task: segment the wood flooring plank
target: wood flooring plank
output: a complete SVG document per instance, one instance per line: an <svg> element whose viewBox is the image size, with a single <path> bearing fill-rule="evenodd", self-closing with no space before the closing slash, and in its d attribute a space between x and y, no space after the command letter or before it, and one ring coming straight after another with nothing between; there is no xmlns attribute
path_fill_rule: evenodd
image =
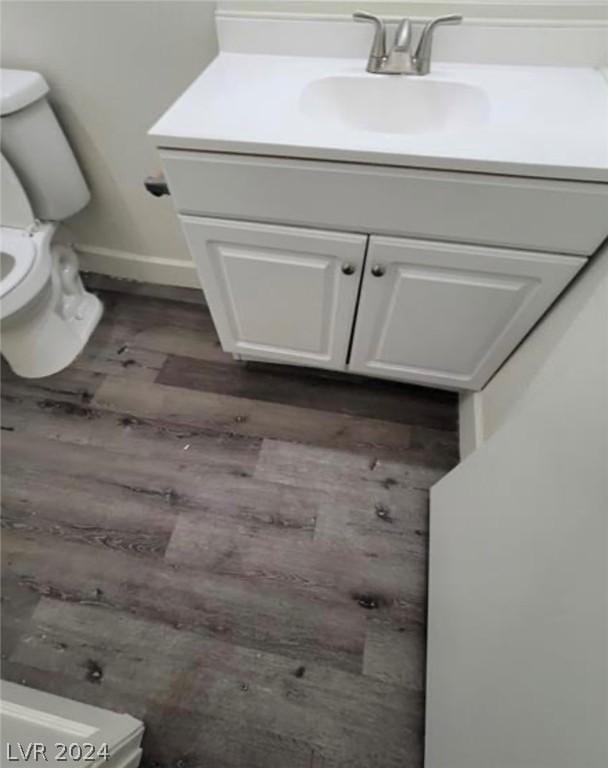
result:
<svg viewBox="0 0 608 768"><path fill-rule="evenodd" d="M1 600L2 618L0 625L0 642L2 667L21 637L29 632L31 616L41 597L24 585L12 574L8 573L2 580Z"/></svg>
<svg viewBox="0 0 608 768"><path fill-rule="evenodd" d="M312 539L320 496L313 491L257 480L252 476L256 454L238 440L236 449L230 446L234 439L203 436L202 447L190 436L190 451L183 451L183 436L176 447L171 440L166 451L162 451L163 440L142 437L125 445L106 437L103 429L94 432L95 442L65 442L40 436L32 443L32 433L16 428L6 436L4 447L4 497L7 526L42 526L42 530L110 546L132 544L136 553L153 555L163 551L178 514L188 512L201 526L201 534L207 535L220 525L226 536L248 534L283 542L287 539ZM53 416L53 429L59 420Z"/></svg>
<svg viewBox="0 0 608 768"><path fill-rule="evenodd" d="M146 297L126 297L107 292L103 298L109 305L101 325L112 338L121 340L132 348L171 355L162 374L185 377L205 389L227 393L227 388L238 386L255 390L260 396L246 395L252 399L268 399L277 402L290 402L289 398L316 403L315 407L339 412L343 409L356 414L422 425L454 433L457 425L457 397L453 393L349 374L290 366L255 363L240 364L234 361L232 356L222 351L208 308L177 302L160 301ZM218 364L209 366L201 365L201 361ZM268 386L273 392L268 397Z"/></svg>
<svg viewBox="0 0 608 768"><path fill-rule="evenodd" d="M56 485L62 478L23 482L12 478L5 481L3 489L3 511L1 524L4 531L11 530L26 535L30 533L49 536L51 547L53 537L94 547L102 547L123 551L139 557L158 558L163 556L169 541L174 523L173 515L155 510L148 504L127 503L114 508L101 504L94 493L88 493L69 480L59 492Z"/></svg>
<svg viewBox="0 0 608 768"><path fill-rule="evenodd" d="M243 579L217 575L176 563L166 563L140 558L119 551L102 548L92 557L88 546L55 538L51 547L48 537L29 531L24 535L8 529L2 537L4 567L24 585L41 595L50 595L71 603L92 602L100 607L129 612L138 617L155 621L208 637L220 637L225 641L287 656L297 660L311 660L360 673L366 629L366 611L350 599L335 595L329 600L327 594L302 596L280 585L266 584L264 589Z"/></svg>
<svg viewBox="0 0 608 768"><path fill-rule="evenodd" d="M139 336L163 328L171 332L171 338L175 343L183 332L195 332L211 342L217 342L217 336L208 309L204 305L154 298L146 296L127 296L121 293L104 291L100 296L104 302L105 312L99 327L109 338L146 349L169 353L173 351L170 347L166 349L143 343Z"/></svg>
<svg viewBox="0 0 608 768"><path fill-rule="evenodd" d="M2 416L6 431L117 451L144 457L194 462L231 469L238 475L253 472L261 443L261 438L219 432L158 419L143 419L128 413L105 410L90 402L85 407L75 406L72 402L38 397L22 389L17 403L10 399L3 401Z"/></svg>
<svg viewBox="0 0 608 768"><path fill-rule="evenodd" d="M341 543L324 543L317 540L279 536L257 535L253 532L240 530L216 517L213 522L182 514L179 518L166 553L167 562L189 564L217 574L241 578L262 588L268 583L283 585L303 596L328 599L337 594L357 602L364 596L373 596L381 613L401 599L423 603L426 591L426 552L418 556L411 552L404 554L393 549L389 557L386 552L380 557L377 552L345 548Z"/></svg>
<svg viewBox="0 0 608 768"><path fill-rule="evenodd" d="M414 459L434 466L441 467L447 472L458 464L460 456L459 439L459 433L457 428L448 430L436 429L419 425L412 425L409 452Z"/></svg>
<svg viewBox="0 0 608 768"><path fill-rule="evenodd" d="M265 437L345 449L374 456L394 458L408 453L412 428L408 425L302 408L275 403L265 402L144 382L124 382L108 376L96 393L94 405L104 409L130 413L139 418L163 419L178 424L232 434L261 438Z"/></svg>
<svg viewBox="0 0 608 768"><path fill-rule="evenodd" d="M232 484L249 476L240 462L219 462L212 455L208 461L192 449L184 452L182 444L163 454L149 452L137 453L122 448L116 449L83 443L76 443L41 437L33 442L29 433L15 430L4 434L3 453L7 468L23 477L30 475L35 479L40 466L45 466L50 473L57 473L89 483L92 493L96 492L103 501L112 503L111 494L121 497L120 503L133 498L147 498L152 504L155 499L166 506L197 506L199 492L204 490L207 482L212 486L220 480Z"/></svg>
<svg viewBox="0 0 608 768"><path fill-rule="evenodd" d="M318 502L314 494L252 479L243 457L229 453L221 462L222 450L211 454L211 460L194 448L185 453L181 446L161 454L158 442L151 443L157 450L139 451L135 457L127 452L85 443L78 444L39 437L33 442L31 434L20 429L6 434L4 445L4 526L16 529L37 531L96 546L124 549L138 555L154 557L164 553L179 511L189 510L211 531L217 517L228 532L250 531L282 541L288 536L312 537Z"/></svg>
<svg viewBox="0 0 608 768"><path fill-rule="evenodd" d="M190 717L210 717L214 728L233 724L232 737L243 749L250 742L266 749L275 765L279 755L292 760L299 752L285 747L291 742L309 747L300 751L299 766L311 755L311 748L328 758L331 765L382 766L420 765L422 711L419 693L310 662L301 675L291 659L196 635L113 612L111 623L94 607L62 604L55 600L43 599L32 616L38 630L26 642L20 643L13 655L15 661L73 675L87 675L87 661L94 660L101 672L100 685L140 687L142 699L162 703L166 714L173 707L187 711ZM194 743L209 754L209 739L199 739ZM235 721L245 724L241 732L233 730Z"/></svg>
<svg viewBox="0 0 608 768"><path fill-rule="evenodd" d="M428 543L428 497L425 492L406 490L399 494L397 504L377 503L372 506L364 503L354 504L327 501L320 504L317 511L314 538L317 543L342 547L344 551L364 554L377 559L412 558L418 562L426 562Z"/></svg>
<svg viewBox="0 0 608 768"><path fill-rule="evenodd" d="M44 475L25 480L17 474L4 480L2 527L24 533L32 532L88 545L121 550L143 557L162 557L166 552L175 522L175 517L183 507L178 503L169 507L161 501L151 500L141 493L119 498L117 494L100 499L96 489L68 478ZM227 550L236 550L238 540L257 537L284 548L294 541L312 539L317 505L307 497L299 498L288 489L269 485L258 489L256 497L240 501L222 493L214 500L214 488L198 495L199 506L181 514L192 519L191 527L202 540L210 553L208 559L193 556L193 547L186 545L181 552L178 545L185 526L180 525L180 537L174 542L170 559L208 569L215 573L238 573L228 566ZM220 541L227 543L221 548L211 550L211 543L218 545Z"/></svg>
<svg viewBox="0 0 608 768"><path fill-rule="evenodd" d="M230 362L232 357L222 352L206 307L158 300L147 297L127 296L111 292L105 292L100 295L107 306L101 320L85 348L72 365L74 369L97 371L121 377L150 381L155 379L165 360L168 353L182 352L186 354L194 353L201 357Z"/></svg>
<svg viewBox="0 0 608 768"><path fill-rule="evenodd" d="M281 540L288 536L312 538L321 497L315 490L295 488L252 478L256 454L238 440L236 448L231 447L232 439L220 440L219 448L204 436L204 449L197 450L196 441L191 437L190 450L184 452L181 441L173 450L160 451L162 440L137 441L114 445L103 436L94 443L65 442L40 436L33 442L31 433L16 429L7 433L4 444L5 502L12 511L24 513L29 507L34 514L55 515L54 520L68 519L75 523L119 525L125 530L153 534L157 524L161 526L159 533L170 533L176 515L186 512L206 525L213 526L215 517L231 532L247 531Z"/></svg>
<svg viewBox="0 0 608 768"><path fill-rule="evenodd" d="M235 718L218 718L207 712L202 714L184 709L178 705L160 706L148 708L146 715L146 731L144 735L142 768L173 768L177 765L198 766L202 768L266 768L319 768L333 768L338 764L332 761L312 762L313 756L321 754L321 748L299 739L272 732L262 727L252 727L247 718L243 716L242 709L235 713ZM154 760L146 760L146 754L154 754Z"/></svg>
<svg viewBox="0 0 608 768"><path fill-rule="evenodd" d="M313 492L258 480L250 477L224 478L215 473L198 491L195 504L180 508L179 513L182 522L180 535L173 537L171 558L214 570L213 566L227 565L225 557L231 541L264 539L271 545L282 547L295 542L312 540L322 496ZM203 550L196 554L195 543L184 539L184 532L190 529L208 553L208 557L203 557Z"/></svg>
<svg viewBox="0 0 608 768"><path fill-rule="evenodd" d="M125 343L117 344L114 339L104 339L103 334L104 329L100 328L92 337L83 351L74 362L74 367L80 370L87 370L146 381L154 381L166 360L166 355L160 352L143 348Z"/></svg>
<svg viewBox="0 0 608 768"><path fill-rule="evenodd" d="M357 377L350 374L337 375L298 367L266 364L236 364L232 361L225 364L198 360L173 354L168 356L157 378L158 383L201 391L218 392L232 396L340 413L367 418L421 425L438 429L454 429L453 410L445 405L455 403L454 395L379 379Z"/></svg>
<svg viewBox="0 0 608 768"><path fill-rule="evenodd" d="M100 295L106 304L106 309L101 321L81 355L75 361L74 366L82 369L97 370L115 375L153 381L169 353L190 354L205 359L226 362L233 362L232 356L222 351L210 316L205 306L174 301L162 301L144 296L128 296L112 292L105 292Z"/></svg>
<svg viewBox="0 0 608 768"><path fill-rule="evenodd" d="M53 485L43 485L26 491L20 491L13 488L8 489L1 522L3 530L13 530L22 533L46 534L50 537L55 537L68 541L85 544L94 547L103 547L125 551L136 556L154 558L162 557L168 544L170 532L140 528L135 531L124 526L121 521L114 525L105 520L95 523L95 512L88 513L90 520L85 523L73 521L81 509L82 499L77 498L75 505L73 497L78 495L71 492L69 502L58 508L40 510L44 505L43 498L53 491ZM136 518L132 515L129 522L132 526ZM147 523L152 516L147 514Z"/></svg>
<svg viewBox="0 0 608 768"><path fill-rule="evenodd" d="M104 304L105 310L100 322L84 350L72 365L72 369L95 370L123 377L147 380L153 380L168 353L194 354L203 358L220 361L232 361L232 357L222 351L207 309L204 305L157 299L145 296L133 296L111 291L104 291L99 294Z"/></svg>
<svg viewBox="0 0 608 768"><path fill-rule="evenodd" d="M401 461L380 460L373 456L358 455L347 451L335 450L312 445L300 445L279 440L266 439L263 443L256 469L256 476L262 479L331 492L339 487L349 501L365 499L368 504L386 503L390 506L398 503L403 490L426 491L444 475L445 471L436 467L405 460Z"/></svg>
<svg viewBox="0 0 608 768"><path fill-rule="evenodd" d="M18 403L25 398L31 399L36 398L41 402L47 402L49 407L55 402L66 403L72 403L75 412L79 409L86 411L97 389L104 380L105 375L99 372L91 371L81 371L71 367L57 374L43 378L23 379L16 376L5 363L2 367L2 400L6 403Z"/></svg>
<svg viewBox="0 0 608 768"><path fill-rule="evenodd" d="M180 500L180 492L185 497L188 488L196 485L195 478L183 473L185 479L182 484L175 482L179 461L154 462L148 457L133 457L128 454L97 447L41 438L33 442L28 434L15 431L6 434L3 443L3 461L7 476L25 485L29 482L44 481L45 475L50 487L59 482L89 494L92 499L97 496L100 508L114 516L112 506L125 507L125 518L136 514L134 506L129 503L145 498L151 509L158 507L168 511ZM41 466L45 468L43 476L40 471Z"/></svg>
<svg viewBox="0 0 608 768"><path fill-rule="evenodd" d="M424 691L425 665L425 630L424 623L416 621L388 622L380 618L369 618L366 638L363 669L364 674L398 685L402 685L413 690Z"/></svg>
<svg viewBox="0 0 608 768"><path fill-rule="evenodd" d="M223 351L212 324L210 317L202 315L200 327L192 328L182 328L177 335L174 328L162 326L157 326L143 329L136 334L133 339L133 344L145 349L156 350L165 354L180 355L205 361L238 365L231 355Z"/></svg>

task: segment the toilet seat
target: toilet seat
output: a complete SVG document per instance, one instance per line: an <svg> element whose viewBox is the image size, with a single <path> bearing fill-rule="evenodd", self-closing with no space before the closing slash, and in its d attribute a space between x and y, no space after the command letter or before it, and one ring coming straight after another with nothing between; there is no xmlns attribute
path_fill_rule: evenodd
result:
<svg viewBox="0 0 608 768"><path fill-rule="evenodd" d="M0 300L23 279L30 270L35 258L35 250L31 238L20 236L18 232L14 235L12 231L7 228L2 228L1 243L0 245L3 259L2 268L3 273L8 269L5 275L0 281ZM9 257L10 264L5 265L5 254Z"/></svg>
<svg viewBox="0 0 608 768"><path fill-rule="evenodd" d="M0 319L4 319L13 314L26 305L40 292L51 277L52 261L50 250L50 243L55 227L51 224L44 224L33 235L25 230L9 227L0 227L0 246L2 253L7 255L10 262L8 272L0 281Z"/></svg>

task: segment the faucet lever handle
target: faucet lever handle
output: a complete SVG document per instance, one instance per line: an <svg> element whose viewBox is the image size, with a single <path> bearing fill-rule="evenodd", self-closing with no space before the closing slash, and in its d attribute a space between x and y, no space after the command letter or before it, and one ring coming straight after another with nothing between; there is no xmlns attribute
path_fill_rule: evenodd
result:
<svg viewBox="0 0 608 768"><path fill-rule="evenodd" d="M363 11L357 11L353 13L353 20L359 22L370 22L375 25L375 29L372 47L370 53L370 58L383 58L386 54L386 46L385 25L381 18L373 14Z"/></svg>
<svg viewBox="0 0 608 768"><path fill-rule="evenodd" d="M383 25L382 20L377 16L368 12L364 11L356 11L351 15L355 21L366 21L372 22L379 25Z"/></svg>
<svg viewBox="0 0 608 768"><path fill-rule="evenodd" d="M434 25L441 24L458 24L463 21L463 16L458 14L451 14L437 17L431 20Z"/></svg>
<svg viewBox="0 0 608 768"><path fill-rule="evenodd" d="M456 14L441 16L432 19L425 25L421 34L415 54L415 58L418 63L419 74L427 74L430 70L430 63L434 30L437 26L447 24L458 24L462 22L463 16Z"/></svg>
<svg viewBox="0 0 608 768"><path fill-rule="evenodd" d="M394 41L394 51L407 51L411 45L412 28L411 21L407 18L403 18L396 29Z"/></svg>
<svg viewBox="0 0 608 768"><path fill-rule="evenodd" d="M456 14L439 16L429 20L424 27L422 32L421 43L425 38L429 39L436 26L451 24L460 24L463 20L463 16Z"/></svg>

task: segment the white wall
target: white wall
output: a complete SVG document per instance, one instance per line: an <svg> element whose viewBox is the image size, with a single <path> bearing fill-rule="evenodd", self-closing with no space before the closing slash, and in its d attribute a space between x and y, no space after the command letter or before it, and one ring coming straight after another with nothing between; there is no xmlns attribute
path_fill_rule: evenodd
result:
<svg viewBox="0 0 608 768"><path fill-rule="evenodd" d="M92 191L92 202L67 223L82 253L82 265L104 273L178 285L199 285L170 198L153 199L143 188L143 177L160 168L157 155L145 132L217 53L214 18L215 3L156 0L152 2L78 2L14 0L2 3L1 59L3 67L40 70L51 86L51 100L71 142Z"/></svg>
<svg viewBox="0 0 608 768"><path fill-rule="evenodd" d="M605 20L608 16L608 5L602 0L365 0L271 0L218 0L218 10L224 13L278 14L335 16L350 15L356 10L364 9L385 17L427 17L453 13L462 13L467 19L551 19L557 22Z"/></svg>
<svg viewBox="0 0 608 768"><path fill-rule="evenodd" d="M427 722L427 768L602 768L608 765L608 247L597 257L482 394L481 409L485 419L485 439L481 446L431 490Z"/></svg>

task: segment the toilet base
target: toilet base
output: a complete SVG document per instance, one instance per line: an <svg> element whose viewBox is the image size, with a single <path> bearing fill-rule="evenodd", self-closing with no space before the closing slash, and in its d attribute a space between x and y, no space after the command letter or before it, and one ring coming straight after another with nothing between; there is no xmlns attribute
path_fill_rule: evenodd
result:
<svg viewBox="0 0 608 768"><path fill-rule="evenodd" d="M2 324L1 351L11 368L17 375L27 378L36 378L48 376L58 372L71 364L83 349L102 316L103 306L98 298L85 290L79 275L77 257L72 248L57 245L52 247L53 265L51 279L43 291L29 306L25 307L13 317L5 319Z"/></svg>

